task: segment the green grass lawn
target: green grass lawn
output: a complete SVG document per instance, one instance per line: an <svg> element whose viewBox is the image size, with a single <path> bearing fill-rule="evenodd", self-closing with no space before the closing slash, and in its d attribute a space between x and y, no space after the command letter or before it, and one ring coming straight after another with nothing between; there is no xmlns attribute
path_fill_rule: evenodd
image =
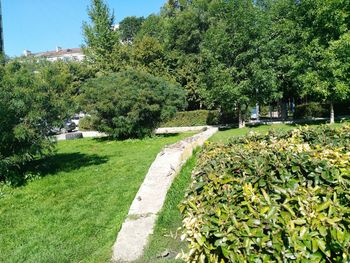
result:
<svg viewBox="0 0 350 263"><path fill-rule="evenodd" d="M262 125L254 127L248 127L240 129L236 128L220 131L217 133L212 137L211 137L210 141L215 142L224 143L228 141L231 137L241 136L245 135L251 131L259 133L266 133L271 130L280 131L286 131L291 130L297 127L298 127L298 125L290 124L273 124L269 125ZM336 123L331 125L335 127L343 124L340 123ZM310 124L312 125L307 125L311 127L319 126L316 124Z"/></svg>
<svg viewBox="0 0 350 263"><path fill-rule="evenodd" d="M153 160L164 145L173 143L191 134L182 134L177 136L159 137L142 140L114 141L87 139L59 142L56 155L37 165L33 172L39 172L44 178L33 181L22 187L8 190L0 195L0 262L108 262L111 256L111 249L119 229L127 214L129 207Z"/></svg>
<svg viewBox="0 0 350 263"><path fill-rule="evenodd" d="M294 128L296 127L292 125L282 124L274 124L272 125L263 125L255 127L248 127L239 129L237 128L220 131L217 133L212 137L211 137L210 141L215 142L220 142L224 143L228 141L230 137L243 136L250 132L251 131L262 133L266 133L270 130L282 131L286 131Z"/></svg>
<svg viewBox="0 0 350 263"><path fill-rule="evenodd" d="M180 241L181 231L177 231L182 224L182 217L179 211L178 206L183 199L187 188L191 181L191 174L196 162L196 158L194 155L184 166L179 174L176 178L167 195L166 201L162 210L160 213L155 229L154 234L150 237L150 241L143 258L138 262L170 262L181 262L181 260L175 260L173 256L182 251L180 249L186 249L186 244ZM225 143L232 137L245 135L251 131L262 133L266 133L270 130L283 131L287 131L297 127L293 125L281 124L276 124L272 125L264 125L256 127L240 129L236 128L217 132L209 141L220 143ZM168 251L170 259L160 257L164 251ZM334 124L334 126L338 126L342 124ZM313 127L317 125L309 125Z"/></svg>

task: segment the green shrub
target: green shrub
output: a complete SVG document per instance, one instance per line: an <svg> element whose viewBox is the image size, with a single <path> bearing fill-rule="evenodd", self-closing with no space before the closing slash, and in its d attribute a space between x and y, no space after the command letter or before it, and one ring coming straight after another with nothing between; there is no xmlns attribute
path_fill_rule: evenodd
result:
<svg viewBox="0 0 350 263"><path fill-rule="evenodd" d="M350 144L350 125L335 129L325 126L320 129L302 128L282 135L272 134L264 136L255 134L235 140L226 145L209 144L200 156L197 167L193 175L193 182L185 200L180 208L184 216L184 237L189 243L190 252L184 255L184 259L189 262L349 262L350 258Z"/></svg>
<svg viewBox="0 0 350 263"><path fill-rule="evenodd" d="M97 130L98 122L98 120L92 116L85 116L79 120L79 130L82 131L90 131Z"/></svg>
<svg viewBox="0 0 350 263"><path fill-rule="evenodd" d="M50 153L53 148L53 141L49 135L54 127L59 127L66 114L66 101L64 97L69 80L69 74L60 74L51 70L52 63L42 68L40 72L34 73L33 68L34 64L30 64L23 62L12 61L7 64L0 66L0 181L5 181L12 184L22 184L25 179L28 163L39 157Z"/></svg>
<svg viewBox="0 0 350 263"><path fill-rule="evenodd" d="M270 107L266 105L262 105L259 107L259 111L260 117L270 117Z"/></svg>
<svg viewBox="0 0 350 263"><path fill-rule="evenodd" d="M175 114L177 110L185 108L185 91L178 85L163 79L141 71L131 70L127 70L119 73L97 78L89 81L82 89L81 102L83 106L97 121L97 130L104 132L115 138L121 139L132 138L141 138L151 134L162 120L170 119Z"/></svg>
<svg viewBox="0 0 350 263"><path fill-rule="evenodd" d="M310 102L310 103L298 105L295 107L294 116L295 119L306 119L311 118L328 117L329 115L329 105L317 103L315 102Z"/></svg>
<svg viewBox="0 0 350 263"><path fill-rule="evenodd" d="M161 127L178 127L197 126L212 125L227 124L236 123L237 119L234 113L230 112L231 113L223 113L218 110L197 110L195 111L191 111L177 112L175 116L171 119L165 122L161 123Z"/></svg>
<svg viewBox="0 0 350 263"><path fill-rule="evenodd" d="M219 123L219 111L215 110L214 111L204 110L197 110L195 111L191 111L177 112L175 116L171 119L161 124L161 127L179 127L194 126L215 125Z"/></svg>

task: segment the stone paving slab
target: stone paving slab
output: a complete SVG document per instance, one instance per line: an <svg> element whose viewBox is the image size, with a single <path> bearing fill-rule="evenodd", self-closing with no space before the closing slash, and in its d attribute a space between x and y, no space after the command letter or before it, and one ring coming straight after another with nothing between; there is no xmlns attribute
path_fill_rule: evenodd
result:
<svg viewBox="0 0 350 263"><path fill-rule="evenodd" d="M118 252L113 262L127 262L129 258L134 258L133 255L138 255L141 253L138 251L143 251L143 249L147 244L149 234L150 236L153 232L153 227L156 221L156 215L149 215L138 218L129 218L123 223L122 227L122 231L119 235L113 247L113 251L117 250Z"/></svg>
<svg viewBox="0 0 350 263"><path fill-rule="evenodd" d="M218 128L212 127L206 127L206 130L202 132L165 148L158 154L155 160L152 164L130 208L127 220L124 222L113 247L113 251L112 262L130 262L136 260L142 256L144 248L147 244L149 235L153 233L154 225L156 221L158 212L160 211L164 203L168 191L175 177L186 160L191 156L193 151L196 147L200 146L215 133L218 131Z"/></svg>
<svg viewBox="0 0 350 263"><path fill-rule="evenodd" d="M206 129L211 126L190 126L188 127L169 127L157 128L155 131L156 134L167 134L178 133L189 132L202 131Z"/></svg>

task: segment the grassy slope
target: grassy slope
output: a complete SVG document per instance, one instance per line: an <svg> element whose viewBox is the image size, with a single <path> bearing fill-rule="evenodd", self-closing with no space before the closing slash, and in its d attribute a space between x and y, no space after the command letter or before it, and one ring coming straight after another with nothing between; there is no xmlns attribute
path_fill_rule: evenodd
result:
<svg viewBox="0 0 350 263"><path fill-rule="evenodd" d="M128 211L130 205L149 167L156 155L165 144L173 143L190 134L183 134L178 136L156 138L143 140L133 140L120 142L110 141L99 141L88 139L60 142L58 146L58 154L45 162L45 167L40 166L39 170L45 177L30 183L23 187L15 189L0 198L0 262L108 262L111 255L111 248L117 233Z"/></svg>
<svg viewBox="0 0 350 263"><path fill-rule="evenodd" d="M186 244L180 242L179 237L182 233L176 230L181 226L181 215L178 208L178 204L182 201L187 188L191 180L191 174L196 162L196 158L192 157L183 168L175 180L168 193L166 200L165 205L160 213L154 233L150 239L150 243L147 249L146 249L144 258L138 262L181 262L181 260L176 260L172 259L168 260L156 258L159 256L165 251L179 253L182 249L186 249ZM270 130L286 131L295 128L293 125L279 124L273 125L265 125L252 128L237 129L230 129L216 133L210 140L211 142L225 143L232 137L245 135L251 131L263 133L267 132ZM168 235L176 233L175 239ZM335 126L339 126L341 124L335 124ZM171 252L170 256L175 255Z"/></svg>

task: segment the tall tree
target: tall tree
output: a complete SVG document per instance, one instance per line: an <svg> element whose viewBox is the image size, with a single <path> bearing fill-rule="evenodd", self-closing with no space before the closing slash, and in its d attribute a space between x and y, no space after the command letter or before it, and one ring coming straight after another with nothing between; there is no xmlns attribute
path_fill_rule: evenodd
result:
<svg viewBox="0 0 350 263"><path fill-rule="evenodd" d="M205 38L201 46L203 56L210 61L208 68L208 73L203 75L207 87L210 100L224 110L236 110L239 118L239 127L245 127L245 114L248 112L249 106L258 102L265 102L278 95L276 81L276 75L273 69L271 61L265 41L267 22L262 18L261 9L251 0L232 0L218 3L214 3L211 7L211 11L213 15L213 23L205 34Z"/></svg>
<svg viewBox="0 0 350 263"><path fill-rule="evenodd" d="M349 61L346 57L347 51L349 48L349 40L348 36L350 28L350 21L349 17L350 9L350 2L343 0L335 1L309 0L305 0L301 2L299 10L299 18L302 24L302 29L304 33L304 50L305 72L300 76L305 86L304 93L313 96L319 100L329 103L330 107L330 122L334 124L334 103L340 102L348 98L350 94L348 65Z"/></svg>
<svg viewBox="0 0 350 263"><path fill-rule="evenodd" d="M280 0L276 1L272 0L262 0L264 8L263 11L263 15L267 22L267 28L264 39L265 54L271 59L271 66L274 70L276 75L278 89L281 93L280 103L281 107L281 115L284 120L287 116L286 102L299 97L302 89L302 85L298 78L299 75L302 71L302 54L300 51L303 46L303 41L301 35L301 29L297 17L298 3L294 0Z"/></svg>
<svg viewBox="0 0 350 263"><path fill-rule="evenodd" d="M188 110L195 110L206 106L203 99L203 90L199 75L203 70L202 59L200 53L200 47L203 41L205 34L209 27L210 22L208 10L211 0L195 0L193 1L183 0L181 1L168 1L162 12L163 24L163 31L162 38L168 59L168 66L177 82L183 86L187 90Z"/></svg>
<svg viewBox="0 0 350 263"><path fill-rule="evenodd" d="M83 50L89 63L98 71L103 73L118 70L119 64L115 63L113 53L118 52L120 48L119 36L114 29L114 13L110 11L110 10L103 0L92 0L91 5L88 9L88 13L91 23L84 22L83 27L84 41Z"/></svg>
<svg viewBox="0 0 350 263"><path fill-rule="evenodd" d="M138 68L142 70L150 73L156 76L160 76L165 77L167 76L167 66L165 63L166 58L164 49L160 42L156 38L146 35L141 38L139 38L134 42L133 47L131 51L132 61L131 63L133 68Z"/></svg>
<svg viewBox="0 0 350 263"><path fill-rule="evenodd" d="M140 30L142 24L145 19L142 17L131 16L123 19L119 24L120 40L124 43L129 43L129 44L133 43L135 37L138 33Z"/></svg>
<svg viewBox="0 0 350 263"><path fill-rule="evenodd" d="M152 14L153 15L148 16L143 22L137 35L136 38L141 38L146 35L148 36L157 38L159 40L163 39L162 35L163 33L163 23L164 21L161 16Z"/></svg>

